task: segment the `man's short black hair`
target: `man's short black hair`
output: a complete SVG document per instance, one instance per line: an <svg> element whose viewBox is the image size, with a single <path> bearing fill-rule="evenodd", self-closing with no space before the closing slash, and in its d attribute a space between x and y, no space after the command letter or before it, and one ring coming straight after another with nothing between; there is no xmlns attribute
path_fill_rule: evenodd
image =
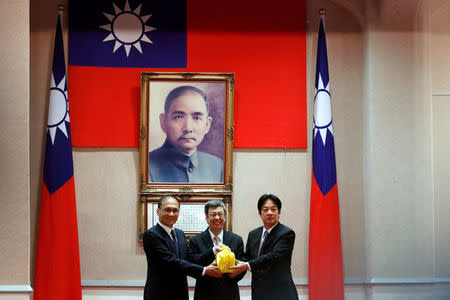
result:
<svg viewBox="0 0 450 300"><path fill-rule="evenodd" d="M167 95L164 106L164 111L166 115L169 111L172 101L180 96L189 92L194 92L199 94L204 99L206 106L206 110L209 116L209 105L206 94L201 90L193 86L181 86L174 89Z"/></svg>
<svg viewBox="0 0 450 300"><path fill-rule="evenodd" d="M282 204L281 201L276 195L272 194L263 194L259 199L257 204L258 210L261 214L262 207L267 200L272 200L276 205L278 209L278 211L281 211Z"/></svg>
<svg viewBox="0 0 450 300"><path fill-rule="evenodd" d="M160 197L158 201L158 209L161 209L163 201L167 199L175 199L177 201L178 205L179 208L180 206L179 199L176 197L172 195L164 195Z"/></svg>
<svg viewBox="0 0 450 300"><path fill-rule="evenodd" d="M209 200L205 205L204 209L205 215L207 215L209 210L209 208L214 207L222 207L224 211L225 215L227 212L226 207L224 203L220 200Z"/></svg>

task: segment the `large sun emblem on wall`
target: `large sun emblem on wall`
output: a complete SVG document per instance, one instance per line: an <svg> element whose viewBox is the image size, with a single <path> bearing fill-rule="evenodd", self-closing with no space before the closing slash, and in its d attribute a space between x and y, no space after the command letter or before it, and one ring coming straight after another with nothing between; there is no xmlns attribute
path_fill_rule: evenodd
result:
<svg viewBox="0 0 450 300"><path fill-rule="evenodd" d="M138 50L142 54L141 42L153 43L145 33L154 30L157 28L145 25L152 15L151 14L143 16L140 16L142 4L132 11L127 0L122 11L114 2L113 5L116 15L112 15L107 13L103 13L110 22L109 24L100 26L100 28L110 31L110 34L102 41L105 42L115 40L115 43L113 53L123 45L128 58L132 46Z"/></svg>

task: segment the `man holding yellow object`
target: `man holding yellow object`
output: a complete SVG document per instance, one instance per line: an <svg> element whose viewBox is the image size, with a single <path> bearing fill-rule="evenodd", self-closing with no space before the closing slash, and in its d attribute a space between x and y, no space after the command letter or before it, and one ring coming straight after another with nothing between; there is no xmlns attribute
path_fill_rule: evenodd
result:
<svg viewBox="0 0 450 300"><path fill-rule="evenodd" d="M197 235L191 239L189 245L191 257L191 262L204 266L210 265L215 259L217 253L221 250L219 260L222 259L226 262L231 259L231 253L229 251L233 252L236 259L242 259L244 252L244 245L241 237L231 232L224 230L225 219L226 215L226 208L223 202L219 200L211 200L205 204L205 212L206 220L209 226L205 231ZM224 275L219 278L202 277L197 279L194 294L194 300L208 300L212 299L219 300L240 300L239 289L237 283L245 274L245 272L238 275L232 273L228 273L228 270L224 270ZM203 254L208 251L211 251L208 257ZM228 246L228 250L221 246ZM222 263L218 261L219 268Z"/></svg>

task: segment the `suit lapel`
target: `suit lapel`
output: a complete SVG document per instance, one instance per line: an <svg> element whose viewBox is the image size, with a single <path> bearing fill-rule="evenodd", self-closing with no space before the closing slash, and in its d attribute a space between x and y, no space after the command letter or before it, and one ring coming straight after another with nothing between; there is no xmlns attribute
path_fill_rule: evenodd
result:
<svg viewBox="0 0 450 300"><path fill-rule="evenodd" d="M251 249L250 254L252 258L256 258L258 255L259 247L260 245L263 228L262 226L255 231L255 235L252 239L251 244L252 242L253 247L249 248Z"/></svg>
<svg viewBox="0 0 450 300"><path fill-rule="evenodd" d="M184 238L184 234L179 230L175 228L174 228L177 239L178 247L180 254L179 252L179 257L182 258L184 258L184 254L186 253L186 243L183 242L185 237Z"/></svg>
<svg viewBox="0 0 450 300"><path fill-rule="evenodd" d="M224 230L223 231L223 239L222 243L230 247L231 249L231 237L229 233L230 232L228 232Z"/></svg>
<svg viewBox="0 0 450 300"><path fill-rule="evenodd" d="M202 240L206 248L212 248L214 245L209 232L209 229L206 229L205 231L201 233L202 237Z"/></svg>
<svg viewBox="0 0 450 300"><path fill-rule="evenodd" d="M158 224L156 225L161 236L166 242L173 253L176 255L173 243L171 238L168 234L164 229L163 227ZM178 240L178 234L176 229L175 232Z"/></svg>
<svg viewBox="0 0 450 300"><path fill-rule="evenodd" d="M267 237L267 241L265 244L264 249L262 249L261 254L264 254L271 251L273 247L273 242L276 238L278 236L278 232L280 227L280 223L278 222L276 226L271 230ZM261 233L262 235L262 230Z"/></svg>

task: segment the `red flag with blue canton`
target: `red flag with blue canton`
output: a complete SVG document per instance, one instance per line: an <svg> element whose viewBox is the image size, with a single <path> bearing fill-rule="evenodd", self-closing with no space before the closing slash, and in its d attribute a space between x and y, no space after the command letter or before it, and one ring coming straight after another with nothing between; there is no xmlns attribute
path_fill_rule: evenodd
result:
<svg viewBox="0 0 450 300"><path fill-rule="evenodd" d="M58 16L55 38L49 105L43 180L39 224L34 293L34 300L51 300L55 299L74 300L81 300L81 284L78 237L75 193L70 124L67 93L66 74L61 24L60 16Z"/></svg>
<svg viewBox="0 0 450 300"><path fill-rule="evenodd" d="M344 294L342 256L340 226L339 205L337 183L335 155L329 79L325 31L322 17L320 21L317 50L316 76L315 83L316 92L315 97L313 137L312 148L312 175L310 209L309 250L309 267L308 272L309 300L344 300Z"/></svg>
<svg viewBox="0 0 450 300"><path fill-rule="evenodd" d="M138 147L139 141L140 72L194 72L235 73L234 114L234 147L247 148L307 148L306 97L306 49L305 0L230 0L225 2L206 0L171 0L157 1L135 0L70 0L69 5L69 94L71 101L71 117L73 121L73 145L79 147Z"/></svg>

